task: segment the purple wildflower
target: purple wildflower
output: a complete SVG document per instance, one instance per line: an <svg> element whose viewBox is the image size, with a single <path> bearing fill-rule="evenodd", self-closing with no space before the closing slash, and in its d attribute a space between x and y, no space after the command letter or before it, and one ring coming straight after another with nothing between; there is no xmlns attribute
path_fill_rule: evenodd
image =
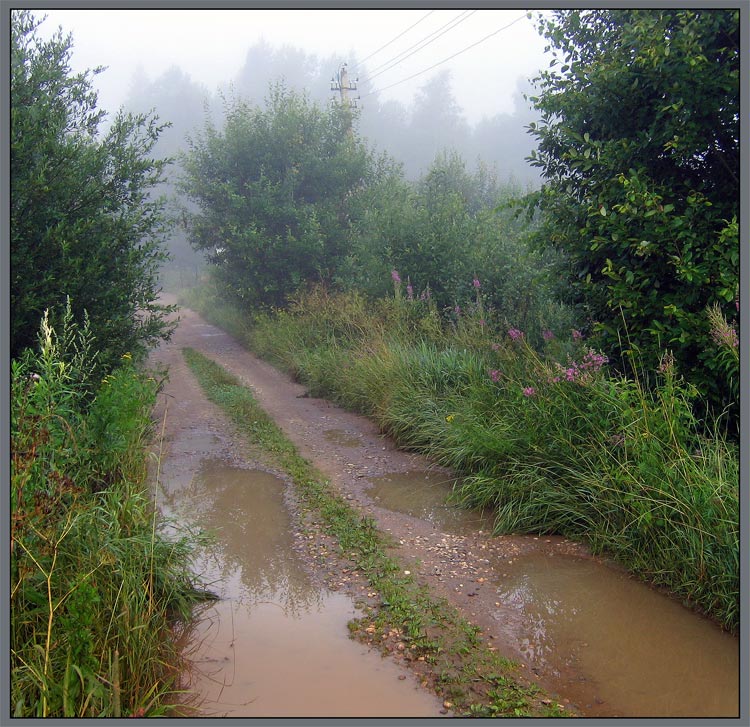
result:
<svg viewBox="0 0 750 727"><path fill-rule="evenodd" d="M413 300L413 287L410 282L410 280L409 280L406 287L407 295L408 300Z"/></svg>
<svg viewBox="0 0 750 727"><path fill-rule="evenodd" d="M489 375L492 381L494 382L498 382L501 376L501 372L498 370L494 369L489 371Z"/></svg>
<svg viewBox="0 0 750 727"><path fill-rule="evenodd" d="M515 328L508 329L508 336L514 341L518 341L522 338L524 334L519 330Z"/></svg>
<svg viewBox="0 0 750 727"><path fill-rule="evenodd" d="M535 389L532 387L525 387L523 390L523 395L527 397L530 397L535 395Z"/></svg>
<svg viewBox="0 0 750 727"><path fill-rule="evenodd" d="M498 351L500 349L500 345L497 343L492 343L491 345L491 349L494 351Z"/></svg>
<svg viewBox="0 0 750 727"><path fill-rule="evenodd" d="M737 331L729 325L720 329L711 329L711 335L714 341L719 345L728 346L726 347L737 349L739 345L739 341Z"/></svg>
<svg viewBox="0 0 750 727"><path fill-rule="evenodd" d="M554 333L550 330L545 330L542 332L542 336L545 341L549 341L555 338Z"/></svg>
<svg viewBox="0 0 750 727"><path fill-rule="evenodd" d="M608 358L604 354L596 353L593 349L589 349L585 355L581 364L581 368L596 371L602 368L604 364L608 363Z"/></svg>
<svg viewBox="0 0 750 727"><path fill-rule="evenodd" d="M392 280L396 283L401 283L401 279L397 270L393 269L391 273Z"/></svg>
<svg viewBox="0 0 750 727"><path fill-rule="evenodd" d="M583 340L583 336L579 330L572 330L572 336L574 341L579 341Z"/></svg>
<svg viewBox="0 0 750 727"><path fill-rule="evenodd" d="M474 288L479 289L481 286L480 282L478 278L474 277L473 282L473 284Z"/></svg>
<svg viewBox="0 0 750 727"><path fill-rule="evenodd" d="M456 315L460 315L461 314L461 310L460 306L456 305L454 311Z"/></svg>

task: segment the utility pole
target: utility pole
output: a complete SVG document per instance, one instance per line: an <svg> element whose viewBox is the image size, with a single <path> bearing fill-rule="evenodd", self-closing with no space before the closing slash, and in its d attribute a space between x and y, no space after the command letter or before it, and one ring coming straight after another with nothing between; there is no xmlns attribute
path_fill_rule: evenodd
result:
<svg viewBox="0 0 750 727"><path fill-rule="evenodd" d="M352 105L349 98L349 91L356 91L358 78L354 80L353 86L350 82L346 63L343 63L337 75L331 79L331 92L339 91L341 103L348 111ZM351 119L351 115L349 115L349 127L348 132L352 135ZM360 97L354 100L353 106L357 108L357 101Z"/></svg>

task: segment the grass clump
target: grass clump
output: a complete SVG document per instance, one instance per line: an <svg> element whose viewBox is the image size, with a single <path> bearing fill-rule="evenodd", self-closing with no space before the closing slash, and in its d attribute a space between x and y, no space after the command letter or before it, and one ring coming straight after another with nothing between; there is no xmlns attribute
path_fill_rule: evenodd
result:
<svg viewBox="0 0 750 727"><path fill-rule="evenodd" d="M561 713L557 708L541 705L537 687L522 684L511 677L516 665L482 647L478 630L466 621L444 600L433 597L427 588L419 585L386 550L390 543L371 518L361 515L341 497L335 494L317 471L306 461L257 402L248 388L219 365L193 349L185 348L182 353L210 400L222 407L254 446L271 456L273 463L291 478L305 507L316 514L327 533L336 539L342 556L352 561L380 596L380 605L376 614L351 622L350 630L364 637L369 633L387 634L394 633L406 644L412 658L424 657L435 673L443 673L442 694L450 698L456 713L471 715L483 710L494 716L539 716Z"/></svg>
<svg viewBox="0 0 750 727"><path fill-rule="evenodd" d="M200 595L184 567L192 547L187 537L165 540L156 530L155 516L145 488L146 467L145 448L158 382L136 371L126 353L119 366L99 384L92 378L94 351L87 325L76 326L67 312L59 337L44 317L38 350L12 362L11 411L12 434L10 599L11 709L15 717L102 717L155 716L166 713L175 688L179 659L172 631L179 619L188 619L192 605Z"/></svg>

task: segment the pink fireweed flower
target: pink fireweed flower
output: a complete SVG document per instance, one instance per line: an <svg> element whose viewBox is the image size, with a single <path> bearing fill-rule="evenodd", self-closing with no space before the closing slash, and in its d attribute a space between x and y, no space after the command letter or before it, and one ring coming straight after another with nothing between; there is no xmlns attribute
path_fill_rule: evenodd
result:
<svg viewBox="0 0 750 727"><path fill-rule="evenodd" d="M522 338L524 334L519 330L515 328L508 329L508 336L514 341L518 341Z"/></svg>
<svg viewBox="0 0 750 727"><path fill-rule="evenodd" d="M721 345L736 349L739 345L739 341L737 333L734 328L727 326L726 328L718 329L711 329L711 335L714 341L719 345Z"/></svg>
<svg viewBox="0 0 750 727"><path fill-rule="evenodd" d="M401 283L401 279L397 270L393 269L391 273L392 280L397 283Z"/></svg>
<svg viewBox="0 0 750 727"><path fill-rule="evenodd" d="M583 336L580 331L576 330L572 330L572 336L574 341L579 341L583 340Z"/></svg>
<svg viewBox="0 0 750 727"><path fill-rule="evenodd" d="M475 277L473 280L473 284L474 288L479 289L481 286L479 279Z"/></svg>
<svg viewBox="0 0 750 727"><path fill-rule="evenodd" d="M601 369L608 361L608 357L603 354L595 352L593 349L590 349L585 355L583 361L583 367L595 370Z"/></svg>
<svg viewBox="0 0 750 727"><path fill-rule="evenodd" d="M527 387L523 388L523 395L527 397L530 397L535 395L535 389L532 387Z"/></svg>
<svg viewBox="0 0 750 727"><path fill-rule="evenodd" d="M491 345L491 349L494 351L498 351L500 349L500 345L497 343L492 343Z"/></svg>
<svg viewBox="0 0 750 727"><path fill-rule="evenodd" d="M410 282L409 280L406 287L407 295L408 300L413 300L413 287Z"/></svg>
<svg viewBox="0 0 750 727"><path fill-rule="evenodd" d="M489 371L489 375L490 379L494 382L498 382L501 376L501 372L498 370L494 369Z"/></svg>
<svg viewBox="0 0 750 727"><path fill-rule="evenodd" d="M555 338L554 333L550 330L545 330L542 332L542 336L545 341L549 341Z"/></svg>

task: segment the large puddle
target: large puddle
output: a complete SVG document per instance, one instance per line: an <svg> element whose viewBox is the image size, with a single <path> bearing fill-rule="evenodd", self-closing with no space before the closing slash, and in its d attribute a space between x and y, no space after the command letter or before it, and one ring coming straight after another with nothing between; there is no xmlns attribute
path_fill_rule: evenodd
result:
<svg viewBox="0 0 750 727"><path fill-rule="evenodd" d="M519 650L531 668L555 675L563 693L583 710L612 716L737 717L739 708L739 640L720 630L716 625L635 579L620 569L589 558L557 552L542 539L526 538L520 554L492 561L498 608L495 616L503 632L518 643ZM445 503L454 482L422 471L372 478L373 486L368 492L379 506L427 520L443 531L461 534L491 529L491 521L479 513L460 510Z"/></svg>
<svg viewBox="0 0 750 727"><path fill-rule="evenodd" d="M229 466L219 461L204 460L198 475L166 483L173 494L166 501L170 514L214 534L214 542L203 551L194 568L222 600L204 608L185 648L193 665L187 687L199 695L198 708L202 716L257 717L438 717L441 705L437 698L420 688L412 675L348 637L347 621L356 615L349 598L325 589L311 580L294 548L291 519L284 501L285 482L268 473Z"/></svg>

